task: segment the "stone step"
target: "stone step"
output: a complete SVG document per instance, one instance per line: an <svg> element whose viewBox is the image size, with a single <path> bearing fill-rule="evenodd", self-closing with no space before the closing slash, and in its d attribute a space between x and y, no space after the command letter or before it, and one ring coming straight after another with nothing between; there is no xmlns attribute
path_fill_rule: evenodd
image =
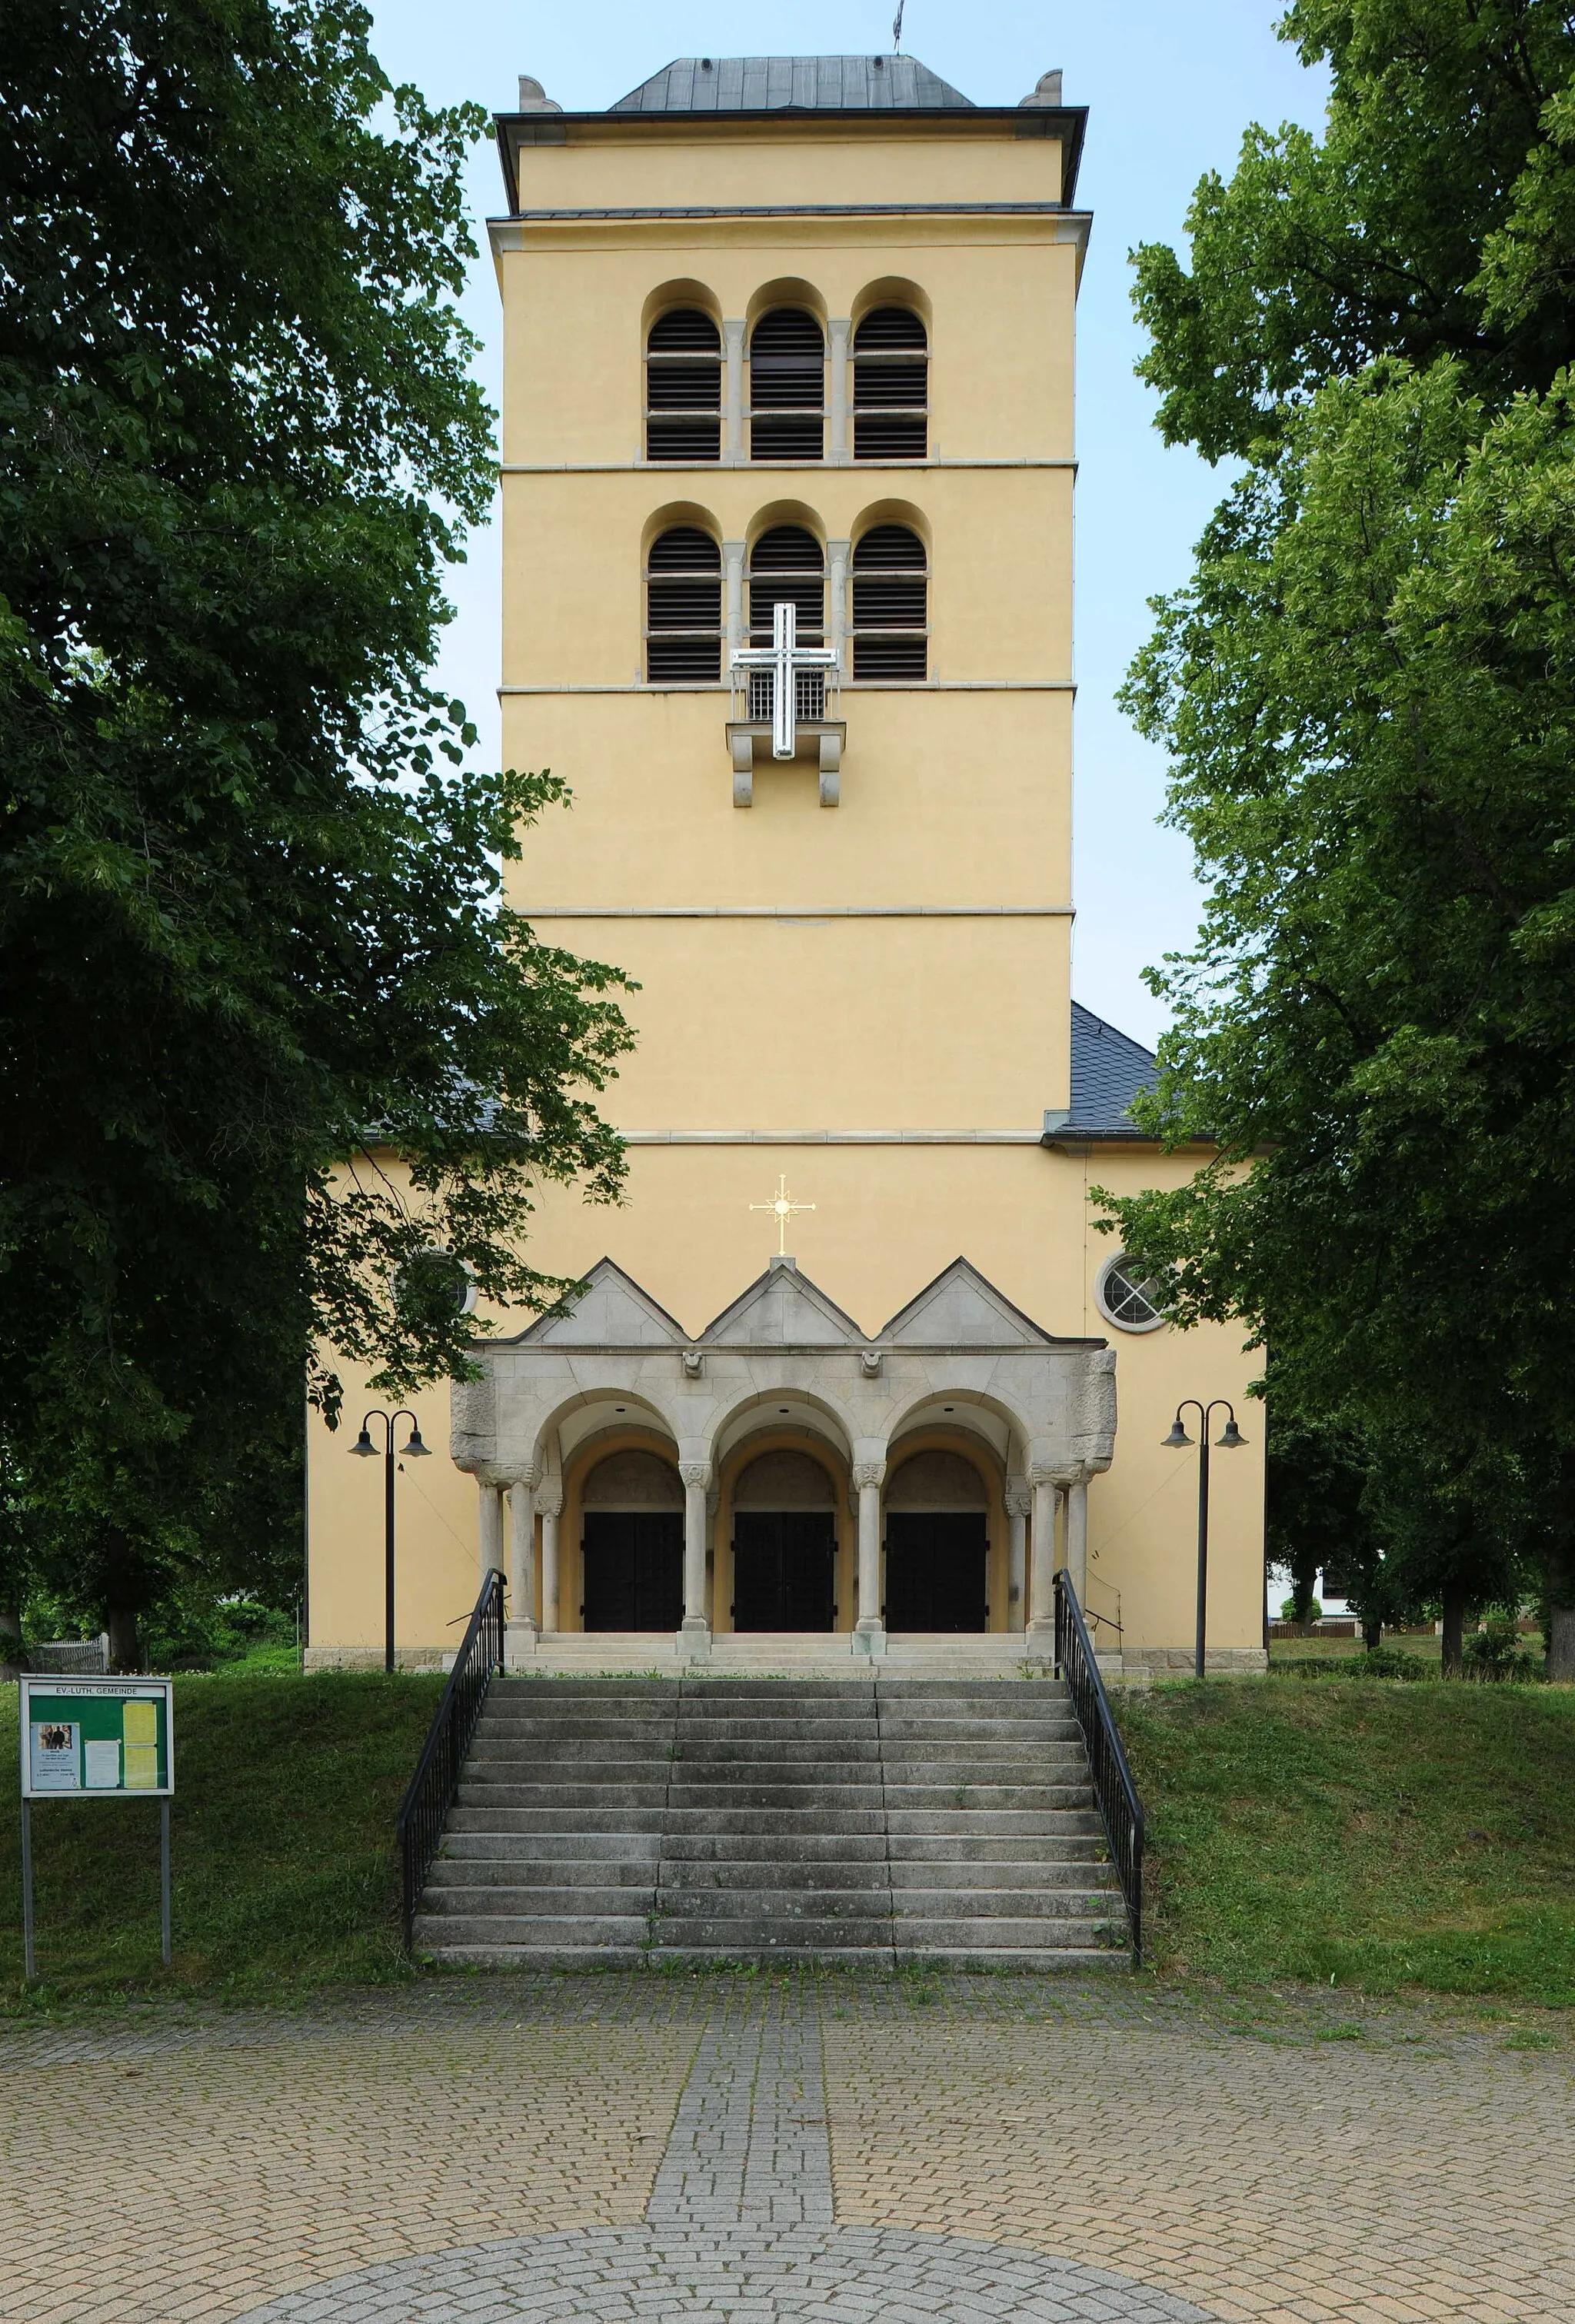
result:
<svg viewBox="0 0 1575 2324"><path fill-rule="evenodd" d="M882 1702L898 1701L975 1702L1068 1702L1071 1698L1064 1680L1007 1678L987 1680L881 1676L878 1683Z"/></svg>
<svg viewBox="0 0 1575 2324"><path fill-rule="evenodd" d="M669 1830L661 1843L662 1860L680 1864L757 1863L766 1855L778 1865L834 1863L886 1865L889 1846L879 1817L867 1831L827 1831L814 1823L803 1830L785 1833L778 1820L765 1819L756 1831L730 1831Z"/></svg>
<svg viewBox="0 0 1575 2324"><path fill-rule="evenodd" d="M494 1800L502 1806L527 1809L628 1808L660 1810L665 1803L668 1787L665 1779L649 1782L609 1781L603 1783L520 1783L511 1769L496 1775L484 1765L468 1767L459 1794L462 1806L487 1805Z"/></svg>
<svg viewBox="0 0 1575 2324"><path fill-rule="evenodd" d="M941 1886L934 1888L894 1892L895 1919L905 1925L916 1922L1029 1920L1110 1920L1112 1913L1112 1891L1080 1887L971 1890Z"/></svg>
<svg viewBox="0 0 1575 2324"><path fill-rule="evenodd" d="M658 1858L629 1859L540 1858L513 1854L500 1858L445 1855L435 1861L428 1875L428 1893L454 1889L503 1888L654 1890L658 1874Z"/></svg>
<svg viewBox="0 0 1575 2324"><path fill-rule="evenodd" d="M1090 1946L1091 1934L1101 1924L1089 1917L972 1917L898 1918L893 1923L893 1941L899 1954L932 1949L962 1948L979 1953L1039 1947ZM1124 1917L1112 1914L1108 1918L1121 1950L1119 1957L1126 1960Z"/></svg>
<svg viewBox="0 0 1575 2324"><path fill-rule="evenodd" d="M1074 1845L1091 1853L1105 1849L1103 1827L1096 1809L1064 1810L1027 1819L1027 1829L1009 1819L992 1818L990 1828L981 1829L972 1818L926 1819L917 1831L893 1830L887 1834L888 1850L894 1863L931 1861L943 1853L947 1860L959 1863L970 1859L1010 1862L1019 1858L1037 1861L1052 1849L1058 1854Z"/></svg>
<svg viewBox="0 0 1575 2324"><path fill-rule="evenodd" d="M661 1887L656 1893L656 1909L666 1929L676 1920L702 1918L717 1923L744 1921L797 1925L806 1921L834 1921L843 1924L880 1922L889 1929L892 1921L889 1895L883 1886L864 1892L832 1887L804 1889L767 1886L752 1892Z"/></svg>
<svg viewBox="0 0 1575 2324"><path fill-rule="evenodd" d="M944 1718L896 1716L887 1713L880 1720L882 1746L945 1744L954 1739L1020 1744L1026 1736L1042 1736L1048 1740L1081 1740L1081 1733L1073 1719L1015 1718L994 1716Z"/></svg>
<svg viewBox="0 0 1575 2324"><path fill-rule="evenodd" d="M852 1860L823 1856L801 1858L758 1852L748 1857L723 1860L677 1858L665 1854L660 1868L661 1892L724 1892L742 1895L821 1890L889 1893L889 1867L883 1853Z"/></svg>
<svg viewBox="0 0 1575 2324"><path fill-rule="evenodd" d="M642 1890L614 1887L589 1890L569 1886L546 1887L480 1885L459 1887L430 1886L422 1901L425 1914L444 1919L476 1917L583 1922L599 1929L606 1920L648 1915L656 1909L658 1891L649 1884Z"/></svg>
<svg viewBox="0 0 1575 2324"><path fill-rule="evenodd" d="M842 1950L893 1950L893 1923L889 1915L861 1920L827 1917L788 1920L766 1918L670 1915L659 1919L657 1933L661 1950L713 1949L726 1957L775 1955L795 1947L807 1955L823 1956Z"/></svg>
<svg viewBox="0 0 1575 2324"><path fill-rule="evenodd" d="M680 1743L739 1741L750 1743L803 1742L834 1748L842 1740L865 1740L878 1744L880 1738L880 1723L872 1711L867 1718L763 1715L758 1719L729 1711L728 1714L702 1719L684 1714L674 1724Z"/></svg>
<svg viewBox="0 0 1575 2324"><path fill-rule="evenodd" d="M947 1784L980 1783L1013 1785L1075 1781L1087 1784L1088 1777L1084 1755L1064 1746L1052 1746L1030 1757L961 1755L932 1757L885 1755L881 1763L882 1777L888 1788L916 1784Z"/></svg>
<svg viewBox="0 0 1575 2324"><path fill-rule="evenodd" d="M980 1807L947 1811L892 1806L886 1811L886 1828L890 1840L907 1836L949 1834L962 1836L1050 1834L1063 1829L1099 1828L1097 1812L1073 1806L1045 1809L986 1809ZM1055 1819L1081 1816L1083 1823L1060 1824Z"/></svg>
<svg viewBox="0 0 1575 2324"><path fill-rule="evenodd" d="M423 1909L417 1922L417 1942L428 1948L439 1944L445 1949L475 1943L523 1944L563 1950L597 1950L612 1948L638 1951L649 1940L650 1924L648 1914L534 1916L481 1914L430 1914Z"/></svg>
<svg viewBox="0 0 1575 2324"><path fill-rule="evenodd" d="M775 1810L803 1813L857 1810L871 1807L879 1812L883 1790L878 1777L873 1782L833 1784L816 1782L769 1784L751 1779L736 1782L686 1782L676 1777L668 1789L668 1812Z"/></svg>
<svg viewBox="0 0 1575 2324"><path fill-rule="evenodd" d="M953 1893L1041 1890L1063 1892L1071 1887L1106 1890L1117 1886L1112 1868L1086 1858L1038 1856L1027 1861L979 1861L932 1857L916 1862L889 1861L884 1870L899 1900L907 1893L922 1894L944 1888Z"/></svg>
<svg viewBox="0 0 1575 2324"><path fill-rule="evenodd" d="M484 1787L482 1804L468 1801L463 1785L459 1803L450 1813L447 1828L449 1831L526 1834L661 1834L664 1821L664 1810L611 1806L572 1809L511 1806L484 1795L498 1787Z"/></svg>
<svg viewBox="0 0 1575 2324"><path fill-rule="evenodd" d="M459 1861L473 1864L490 1861L562 1863L655 1865L664 1846L658 1818L652 1830L633 1832L621 1828L611 1831L501 1831L491 1830L456 1830L451 1821L437 1862Z"/></svg>

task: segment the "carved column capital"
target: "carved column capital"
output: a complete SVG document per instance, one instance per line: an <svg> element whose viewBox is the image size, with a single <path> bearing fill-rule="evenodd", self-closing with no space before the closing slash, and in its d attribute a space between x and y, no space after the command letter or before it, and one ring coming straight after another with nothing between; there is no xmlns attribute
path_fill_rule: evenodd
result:
<svg viewBox="0 0 1575 2324"><path fill-rule="evenodd" d="M538 1459L512 1463L506 1479L509 1485L533 1492L542 1480L542 1464Z"/></svg>
<svg viewBox="0 0 1575 2324"><path fill-rule="evenodd" d="M1003 1501L1007 1514L1011 1517L1027 1517L1031 1513L1032 1496L1030 1484L1026 1479L1013 1478L1009 1480L1003 1493Z"/></svg>
<svg viewBox="0 0 1575 2324"><path fill-rule="evenodd" d="M562 1480L559 1476L548 1479L536 1491L535 1501L537 1511L544 1517L558 1517L562 1512L564 1495Z"/></svg>
<svg viewBox="0 0 1575 2324"><path fill-rule="evenodd" d="M697 1488L709 1490L712 1481L711 1463L702 1461L685 1461L678 1463L680 1479L686 1489Z"/></svg>
<svg viewBox="0 0 1575 2324"><path fill-rule="evenodd" d="M1027 1473L1030 1486L1050 1485L1064 1491L1076 1484L1087 1481L1090 1471L1082 1463L1034 1463Z"/></svg>
<svg viewBox="0 0 1575 2324"><path fill-rule="evenodd" d="M884 1481L886 1465L884 1462L863 1461L853 1462L851 1471L851 1480L855 1489L861 1492L869 1489L879 1489Z"/></svg>

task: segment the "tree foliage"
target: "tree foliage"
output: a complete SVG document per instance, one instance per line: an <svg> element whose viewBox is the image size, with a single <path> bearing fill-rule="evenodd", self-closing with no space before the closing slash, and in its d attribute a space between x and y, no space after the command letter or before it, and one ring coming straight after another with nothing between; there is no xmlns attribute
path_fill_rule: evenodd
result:
<svg viewBox="0 0 1575 2324"><path fill-rule="evenodd" d="M393 1390L463 1364L470 1329L453 1298L409 1296L424 1252L442 1249L496 1302L539 1306L562 1291L521 1255L535 1186L554 1178L615 1196L622 1157L594 1103L628 1039L610 971L545 945L499 899L498 860L519 857L521 828L565 795L551 776L469 772L474 729L429 684L449 564L493 489L492 417L466 367L473 346L452 305L470 254L460 168L484 117L391 88L369 51L366 10L333 0L12 0L0 73L0 1391L11 1472L59 1526L88 1593L144 1600L170 1557L255 1549L259 1467L276 1479L298 1436L301 1370L324 1344L372 1367ZM312 1393L333 1414L338 1382L319 1364Z"/></svg>
<svg viewBox="0 0 1575 2324"><path fill-rule="evenodd" d="M1575 397L1568 284L1575 238L1575 24L1563 9L1446 0L1306 1L1285 18L1286 35L1334 67L1328 135L1250 133L1235 178L1199 189L1191 272L1168 252L1140 254L1139 290L1165 431L1244 464L1128 680L1127 706L1173 761L1168 818L1192 838L1209 895L1197 947L1151 979L1175 1010L1148 1119L1169 1139L1211 1134L1218 1157L1183 1189L1111 1205L1129 1250L1174 1274L1177 1320L1239 1315L1273 1346L1275 1402L1303 1426L1356 1429L1392 1480L1377 1497L1408 1584L1487 1600L1518 1588L1517 1546L1552 1561L1558 1602L1575 1607L1575 1371L1565 1353L1575 1242ZM1575 1613L1561 1636L1575 1675Z"/></svg>

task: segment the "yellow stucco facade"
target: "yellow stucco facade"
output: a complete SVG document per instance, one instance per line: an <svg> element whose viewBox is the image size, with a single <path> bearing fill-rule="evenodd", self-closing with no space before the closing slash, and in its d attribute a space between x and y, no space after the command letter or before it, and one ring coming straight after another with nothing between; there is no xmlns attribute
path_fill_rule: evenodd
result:
<svg viewBox="0 0 1575 2324"><path fill-rule="evenodd" d="M503 304L503 747L508 761L562 775L574 803L531 833L509 899L546 938L620 964L640 988L629 998L639 1040L605 1109L631 1141L628 1202L614 1212L544 1193L531 1255L545 1268L585 1276L604 1254L695 1343L777 1250L768 1203L782 1173L797 1202L788 1244L798 1269L872 1345L886 1322L960 1256L1045 1335L1114 1348L1117 1416L1112 1452L1062 1492L1054 1543L1042 1499L1013 1533L1034 1454L1008 1409L916 1406L881 1457L888 1493L903 1462L948 1452L977 1470L982 1528L982 1628L1005 1642L1030 1613L1027 1574L1012 1565L1068 1556L1066 1495L1086 1489L1086 1562L1075 1552L1097 1644L1133 1672L1189 1653L1193 1629L1196 1456L1163 1448L1178 1399L1235 1398L1251 1441L1214 1465L1209 1648L1222 1664L1256 1667L1262 1646L1262 1408L1240 1401L1252 1373L1239 1332L1116 1329L1098 1289L1114 1246L1095 1232L1089 1185L1174 1184L1196 1166L1137 1139L1071 1002L1074 306L1089 220L1072 205L1082 116L1042 86L1035 102L996 110L937 97L872 110L876 103L703 110L699 74L649 84L640 106L594 116L566 115L536 97L499 124L511 210L492 226ZM607 1411L530 1453L531 1555L515 1549L513 1614L580 1629L587 1570L580 1551L596 1465L633 1451L705 1480L705 1623L720 1640L732 1628L732 1506L752 1459L797 1448L820 1464L834 1507L834 1633L852 1632L861 1605L855 1424L792 1387L792 1417L763 1391L759 1426L695 1452L686 1467L679 1425L603 1382ZM382 1498L379 1469L314 1425L310 1463L310 1639L325 1659L374 1652L382 1640ZM807 628L840 655L841 700L809 703L807 752L773 758L768 725L740 746L730 654L769 641L766 539L809 539L824 577ZM446 1458L406 1464L399 1483L401 1648L414 1655L453 1647L484 1555L476 1480ZM755 333L786 312L824 345L819 458L759 456ZM665 317L714 330L714 391L704 345L686 392L715 393L714 452L649 457L652 335ZM870 316L908 315L922 346L923 447L872 456L859 363ZM861 544L881 538L918 544L923 603L907 668L894 678L861 595ZM656 545L683 536L706 576L697 597L715 669L673 677L661 636ZM444 1388L414 1399L434 1449L449 1441ZM813 719L843 729L829 798Z"/></svg>

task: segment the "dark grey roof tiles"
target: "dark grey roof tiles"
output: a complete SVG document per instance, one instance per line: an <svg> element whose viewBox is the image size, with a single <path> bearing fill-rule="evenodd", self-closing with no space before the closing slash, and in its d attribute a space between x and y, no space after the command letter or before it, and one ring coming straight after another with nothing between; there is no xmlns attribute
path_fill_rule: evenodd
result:
<svg viewBox="0 0 1575 2324"><path fill-rule="evenodd" d="M1072 1079L1070 1119L1056 1136L1141 1136L1128 1109L1135 1095L1155 1084L1157 1065L1153 1054L1075 1001L1072 1003Z"/></svg>
<svg viewBox="0 0 1575 2324"><path fill-rule="evenodd" d="M610 111L682 114L785 109L833 111L972 108L972 102L917 60L908 56L857 55L677 59L619 100Z"/></svg>

